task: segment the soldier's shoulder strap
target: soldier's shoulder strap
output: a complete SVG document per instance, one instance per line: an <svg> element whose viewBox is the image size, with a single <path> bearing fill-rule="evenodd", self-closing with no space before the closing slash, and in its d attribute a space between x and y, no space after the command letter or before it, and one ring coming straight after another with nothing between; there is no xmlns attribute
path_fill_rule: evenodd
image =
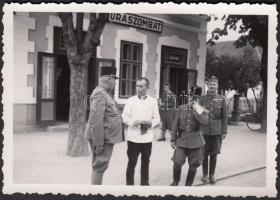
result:
<svg viewBox="0 0 280 200"><path fill-rule="evenodd" d="M105 90L102 88L97 87L97 88L94 89L91 95L92 97L105 96L106 94Z"/></svg>

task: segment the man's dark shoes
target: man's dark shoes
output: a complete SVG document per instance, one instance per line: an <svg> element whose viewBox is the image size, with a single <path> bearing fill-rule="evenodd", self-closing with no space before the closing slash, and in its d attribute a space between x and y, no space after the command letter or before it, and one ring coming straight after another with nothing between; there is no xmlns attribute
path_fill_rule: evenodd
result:
<svg viewBox="0 0 280 200"><path fill-rule="evenodd" d="M178 182L174 181L173 181L170 186L178 186Z"/></svg>
<svg viewBox="0 0 280 200"><path fill-rule="evenodd" d="M216 180L214 176L215 175L210 175L210 182L212 185L216 184Z"/></svg>
<svg viewBox="0 0 280 200"><path fill-rule="evenodd" d="M166 138L160 138L156 141L166 141Z"/></svg>
<svg viewBox="0 0 280 200"><path fill-rule="evenodd" d="M208 179L207 175L203 175L203 177L201 179L202 182L205 183L209 180Z"/></svg>

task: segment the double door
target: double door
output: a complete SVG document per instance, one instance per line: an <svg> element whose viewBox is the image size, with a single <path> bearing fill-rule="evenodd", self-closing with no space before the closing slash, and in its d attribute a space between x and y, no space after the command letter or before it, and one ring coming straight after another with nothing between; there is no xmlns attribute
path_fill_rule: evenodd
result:
<svg viewBox="0 0 280 200"><path fill-rule="evenodd" d="M163 85L167 83L170 83L172 87L172 92L176 95L178 100L177 101L179 105L186 101L184 99L188 91L192 86L196 85L196 70L188 69L187 66L187 62L188 54L187 49L183 49L166 46L162 46L161 61L161 72L160 91L160 95L164 94L163 93Z"/></svg>

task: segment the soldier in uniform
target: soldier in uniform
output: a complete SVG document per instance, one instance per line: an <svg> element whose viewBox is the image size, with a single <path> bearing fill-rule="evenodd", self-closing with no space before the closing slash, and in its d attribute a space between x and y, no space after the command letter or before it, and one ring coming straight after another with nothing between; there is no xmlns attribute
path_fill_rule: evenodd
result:
<svg viewBox="0 0 280 200"><path fill-rule="evenodd" d="M101 76L99 80L99 84L93 91L91 95L90 102L90 111L85 135L89 142L91 148L92 154L92 184L98 185L102 185L103 175L108 166L112 153L114 144L117 143L122 142L124 139L122 128L122 119L116 103L113 99L112 95L115 87L115 81L118 77L115 76L116 68L112 67L101 67Z"/></svg>
<svg viewBox="0 0 280 200"><path fill-rule="evenodd" d="M210 164L209 175L210 183L215 184L216 182L214 174L215 174L215 170L217 161L217 154L220 154L222 139L224 139L227 132L227 121L228 123L227 115L226 102L224 97L217 94L218 84L218 79L213 76L208 80L208 90L206 95L202 95L199 101L201 105L205 107L209 111L208 116L209 114L209 122L207 126L203 126L202 129L204 137L206 143L204 149L205 155L204 153L203 168L203 176L201 180L203 182L207 182L208 178L208 159L210 155L210 159L209 166Z"/></svg>
<svg viewBox="0 0 280 200"><path fill-rule="evenodd" d="M171 84L165 84L163 88L164 92L163 90L164 93L159 100L160 114L162 124L162 128L161 137L156 141L164 141L166 140L165 135L167 128L170 132L172 128L172 124L176 113L176 96L171 90Z"/></svg>
<svg viewBox="0 0 280 200"><path fill-rule="evenodd" d="M174 122L172 127L171 146L175 151L172 159L174 163L173 168L173 181L171 186L177 186L180 180L181 172L181 168L185 161L187 156L188 158L189 168L185 185L190 186L192 185L196 174L197 169L201 164L203 160L204 150L203 150L205 142L201 131L200 130L200 125L202 124L207 125L208 121L208 115L206 111L195 101L190 102L190 98L188 98L188 103L180 106L176 114ZM194 93L197 95L201 95L201 88L198 92Z"/></svg>

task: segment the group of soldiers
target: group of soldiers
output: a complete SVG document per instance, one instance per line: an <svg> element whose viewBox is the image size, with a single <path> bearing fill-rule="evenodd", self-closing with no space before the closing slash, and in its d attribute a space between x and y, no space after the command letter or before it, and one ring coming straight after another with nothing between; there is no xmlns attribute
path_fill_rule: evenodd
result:
<svg viewBox="0 0 280 200"><path fill-rule="evenodd" d="M127 152L128 160L126 172L126 185L134 185L134 174L139 154L141 154L141 167L140 174L141 180L140 185L149 185L149 164L152 151L152 146L154 130L162 123L162 131L161 136L157 141L165 141L165 135L167 128L171 134L171 146L174 150L173 159L173 181L170 186L178 186L180 179L182 166L188 157L189 168L185 185L190 187L193 183L198 168L202 163L203 175L201 181L205 183L209 180L211 184L215 184L215 171L217 160L217 155L220 154L222 141L227 133L227 114L225 98L217 94L218 85L218 81L216 77L211 77L208 82L208 89L207 94L201 96L202 90L200 87L193 87L191 94L187 94L187 100L177 107L176 95L171 90L171 84L165 84L163 88L164 92L159 101L148 94L149 84L149 80L144 77L137 79L136 84L136 95L127 99L122 114L120 111L117 104L113 99L113 95L117 77L115 67L103 67L101 73L99 84L92 93L91 98L90 112L85 135L89 142L92 153L92 184L102 185L103 175L108 167L113 150L114 144L127 140ZM126 129L126 137L123 130Z"/></svg>

